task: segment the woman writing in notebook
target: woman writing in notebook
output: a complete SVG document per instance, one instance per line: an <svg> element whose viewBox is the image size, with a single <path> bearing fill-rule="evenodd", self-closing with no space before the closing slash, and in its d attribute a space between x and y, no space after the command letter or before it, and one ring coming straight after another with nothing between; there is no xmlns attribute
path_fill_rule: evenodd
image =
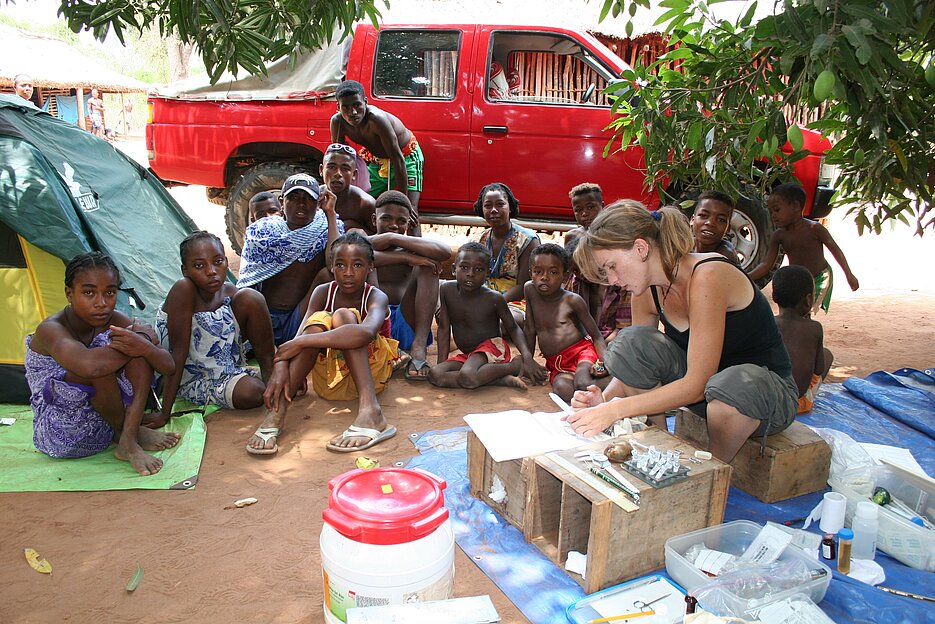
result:
<svg viewBox="0 0 935 624"><path fill-rule="evenodd" d="M691 229L683 215L673 207L651 212L631 204L609 207L595 219L579 244L574 259L587 280L613 285L632 293L633 327L624 328L608 346L604 365L614 378L603 392L595 386L576 392L571 405L578 411L566 417L578 434L593 436L620 419L648 414L657 426L665 427L664 411L686 406L706 418L712 455L729 463L749 436L777 433L792 424L796 412L797 389L791 374L791 364L767 300L743 272L716 253L690 253L694 245Z"/></svg>

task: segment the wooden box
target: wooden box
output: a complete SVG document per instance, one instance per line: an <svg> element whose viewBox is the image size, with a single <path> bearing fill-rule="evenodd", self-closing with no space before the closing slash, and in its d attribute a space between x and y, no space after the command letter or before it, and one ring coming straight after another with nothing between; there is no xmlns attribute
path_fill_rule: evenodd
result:
<svg viewBox="0 0 935 624"><path fill-rule="evenodd" d="M499 462L493 460L473 431L468 431L467 444L468 472L471 495L483 501L498 512L512 524L521 529L524 525L527 502L529 475L533 462L528 458ZM494 481L494 476L499 477L508 496L500 502L492 500L489 495Z"/></svg>
<svg viewBox="0 0 935 624"><path fill-rule="evenodd" d="M587 554L586 578L569 572L588 594L662 568L665 562L664 545L668 538L722 522L730 479L730 467L714 459L697 464L682 462L691 468L688 479L658 490L626 472L627 479L641 490L640 508L627 512L612 499L622 499L621 494L587 471L585 465L574 457L576 449L507 462L492 462L477 439L469 434L469 470L472 493L488 502L489 481L497 473L507 490L508 498L503 505L492 505L524 533L525 537L562 569L569 551ZM633 435L632 439L665 450L672 448L681 449L685 458L691 456L695 449L663 431L651 428ZM602 450L607 443L589 445ZM525 501L524 509L519 509L520 501Z"/></svg>
<svg viewBox="0 0 935 624"><path fill-rule="evenodd" d="M830 469L831 449L819 436L802 423L795 422L786 430L768 437L761 455L761 437L752 438L746 441L731 463L733 470L732 485L764 502L771 503L822 490L826 487ZM699 448L708 448L708 435L705 419L683 408L676 417L676 435Z"/></svg>

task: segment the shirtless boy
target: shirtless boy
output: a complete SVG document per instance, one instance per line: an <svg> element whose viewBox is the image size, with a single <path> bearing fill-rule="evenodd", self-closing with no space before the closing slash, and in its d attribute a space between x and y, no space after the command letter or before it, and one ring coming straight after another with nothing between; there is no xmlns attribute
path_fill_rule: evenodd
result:
<svg viewBox="0 0 935 624"><path fill-rule="evenodd" d="M263 293L272 321L275 345L279 345L295 337L305 313L316 277L325 266L331 243L343 234L344 226L334 213L335 196L329 189L321 190L316 180L307 174L295 174L285 180L282 190L285 219L260 219L247 227L238 287L252 287Z"/></svg>
<svg viewBox="0 0 935 624"><path fill-rule="evenodd" d="M825 227L816 221L805 219L803 213L806 197L804 189L796 183L785 183L773 189L768 198L768 207L777 230L772 235L766 257L749 274L754 281L768 274L775 263L781 246L785 252L790 265L801 265L808 269L814 278L815 296L812 311L816 313L819 308L828 311L832 294L833 280L831 269L824 256L824 248L827 247L845 274L849 287L855 291L859 288L859 282L850 269L844 254Z"/></svg>
<svg viewBox="0 0 935 624"><path fill-rule="evenodd" d="M603 358L605 343L584 299L562 288L568 266L568 258L562 247L549 243L536 248L531 255L531 280L526 283L524 289L527 311L524 331L530 351L534 354L537 337L541 351L546 360L546 367L553 390L565 401L570 401L575 390L583 390L596 383L591 368ZM536 363L537 374L533 381L544 380L545 370Z"/></svg>
<svg viewBox="0 0 935 624"><path fill-rule="evenodd" d="M105 109L103 100L100 95L98 89L94 88L91 92L91 96L87 102L88 110L92 125L92 133L96 136L104 138L104 125L103 114Z"/></svg>
<svg viewBox="0 0 935 624"><path fill-rule="evenodd" d="M371 186L370 194L377 198L384 190L394 189L407 194L417 220L410 227L410 234L419 236L418 204L422 188L424 158L415 136L397 117L368 104L363 85L357 81L347 80L338 85L335 96L338 102L338 112L332 117L330 126L332 143L346 143L347 137L362 147L360 154L362 159L367 162Z"/></svg>
<svg viewBox="0 0 935 624"><path fill-rule="evenodd" d="M440 308L438 318L438 349L437 364L429 369L429 381L436 386L473 389L483 385L511 386L523 389L528 388L518 375L523 373L532 380L536 373L532 355L502 295L486 287L485 283L489 269L490 253L484 245L470 241L459 248L455 261L455 280L443 282L440 287ZM521 352L523 357L511 360L509 347L500 334L501 323L510 330L511 339ZM448 359L452 333L460 351Z"/></svg>
<svg viewBox="0 0 935 624"><path fill-rule="evenodd" d="M374 198L353 184L359 174L357 164L357 153L353 147L335 142L326 149L320 171L324 185L336 196L336 212L345 225L346 230L359 229L369 236L376 232L373 225L374 209Z"/></svg>
<svg viewBox="0 0 935 624"><path fill-rule="evenodd" d="M272 192L264 191L254 195L248 202L249 216L249 223L253 223L259 219L271 216L282 216L282 209L279 200Z"/></svg>
<svg viewBox="0 0 935 624"><path fill-rule="evenodd" d="M727 194L717 191L704 191L698 197L693 215L690 221L695 242L694 253L718 253L739 266L740 261L731 243L724 238L729 229L734 207L733 199Z"/></svg>
<svg viewBox="0 0 935 624"><path fill-rule="evenodd" d="M407 195L393 190L382 193L376 200L375 226L377 234L370 239L374 247L379 286L389 299L392 337L399 342L399 348L410 353L411 358L406 367L405 378L422 382L427 379L429 367L426 361L427 346L432 342L431 325L438 300L440 264L450 258L450 247L440 241L406 235L412 220L412 211Z"/></svg>
<svg viewBox="0 0 935 624"><path fill-rule="evenodd" d="M772 279L772 299L780 308L776 321L792 363L793 376L799 391L799 403L797 412L801 414L811 410L819 388L829 371L833 361L833 355L823 344L823 329L821 323L809 317L814 298L812 276L805 267L790 265L778 269Z"/></svg>

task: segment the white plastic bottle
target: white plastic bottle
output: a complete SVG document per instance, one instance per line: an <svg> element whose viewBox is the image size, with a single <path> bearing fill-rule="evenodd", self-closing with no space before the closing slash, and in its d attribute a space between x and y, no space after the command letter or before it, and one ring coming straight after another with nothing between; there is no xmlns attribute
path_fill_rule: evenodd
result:
<svg viewBox="0 0 935 624"><path fill-rule="evenodd" d="M852 524L853 540L852 559L874 559L875 555L878 530L878 524L879 506L869 500L858 503Z"/></svg>

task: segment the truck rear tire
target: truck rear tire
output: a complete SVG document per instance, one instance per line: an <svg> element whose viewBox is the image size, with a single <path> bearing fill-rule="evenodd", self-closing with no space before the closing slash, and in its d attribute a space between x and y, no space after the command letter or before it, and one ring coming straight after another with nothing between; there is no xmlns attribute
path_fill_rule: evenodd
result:
<svg viewBox="0 0 935 624"><path fill-rule="evenodd" d="M227 234L233 248L238 255L242 252L244 240L244 232L248 224L249 206L249 201L255 194L265 191L273 192L278 196L286 178L296 173L309 173L318 179L317 166L313 172L311 166L285 162L265 162L256 165L246 170L238 182L232 187L227 202L227 207L225 219Z"/></svg>

